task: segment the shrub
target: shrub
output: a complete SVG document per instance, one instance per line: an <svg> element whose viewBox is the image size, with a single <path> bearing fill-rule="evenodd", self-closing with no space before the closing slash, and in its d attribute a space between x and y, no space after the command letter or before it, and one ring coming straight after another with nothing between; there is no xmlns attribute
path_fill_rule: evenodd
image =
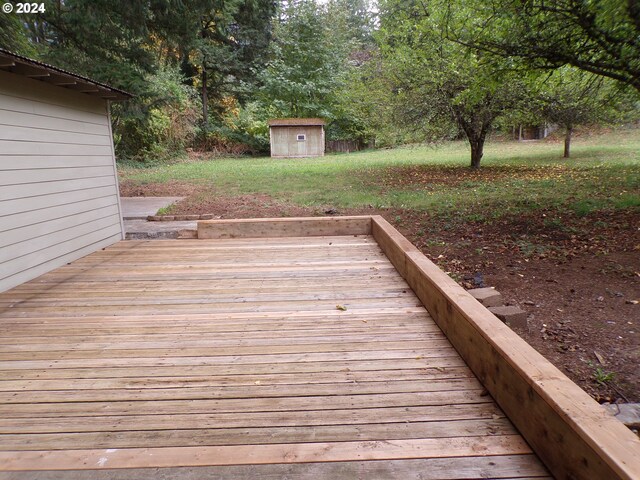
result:
<svg viewBox="0 0 640 480"><path fill-rule="evenodd" d="M114 141L118 158L146 162L164 161L184 152L185 148L193 142L196 134L200 108L200 101L196 90L192 87L184 84L182 75L175 69L166 68L147 78L147 89L136 100L113 105Z"/></svg>

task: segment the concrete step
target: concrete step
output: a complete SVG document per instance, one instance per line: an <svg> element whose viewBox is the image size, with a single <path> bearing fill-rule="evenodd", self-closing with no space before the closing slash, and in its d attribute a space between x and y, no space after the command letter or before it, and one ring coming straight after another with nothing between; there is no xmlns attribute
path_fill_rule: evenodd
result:
<svg viewBox="0 0 640 480"><path fill-rule="evenodd" d="M495 307L489 307L488 310L490 311L505 323L511 327L515 327L525 329L527 328L527 320L528 316L527 312L516 306L497 306Z"/></svg>
<svg viewBox="0 0 640 480"><path fill-rule="evenodd" d="M486 307L493 307L502 306L504 303L502 296L495 288L491 287L481 288L471 289L467 291L477 300Z"/></svg>

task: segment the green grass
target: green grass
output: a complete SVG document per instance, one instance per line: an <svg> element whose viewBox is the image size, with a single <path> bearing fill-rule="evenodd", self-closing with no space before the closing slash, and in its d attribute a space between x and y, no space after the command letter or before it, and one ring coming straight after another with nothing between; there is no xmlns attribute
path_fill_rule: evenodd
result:
<svg viewBox="0 0 640 480"><path fill-rule="evenodd" d="M480 220L544 208L567 208L579 215L585 215L597 209L640 208L640 130L630 130L574 140L571 160L561 159L562 145L558 142L496 142L487 144L480 173L474 173L468 168L469 156L467 143L453 142L435 148L425 146L369 151L307 159L222 158L141 169L124 166L120 168L121 179L138 184L161 183L172 181L201 185L199 196L206 192L212 195L267 194L278 200L305 206L331 206L341 208L373 206L377 208L404 208L428 211L435 214L460 216Z"/></svg>
<svg viewBox="0 0 640 480"><path fill-rule="evenodd" d="M609 372L599 367L595 369L593 376L596 382L602 385L612 382L615 378L615 373Z"/></svg>

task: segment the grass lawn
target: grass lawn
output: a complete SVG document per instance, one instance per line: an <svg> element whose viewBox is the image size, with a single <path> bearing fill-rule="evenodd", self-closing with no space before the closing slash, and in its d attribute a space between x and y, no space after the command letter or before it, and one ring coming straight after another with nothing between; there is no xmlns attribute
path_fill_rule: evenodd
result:
<svg viewBox="0 0 640 480"><path fill-rule="evenodd" d="M440 215L454 215L461 219L476 220L533 210L562 207L583 215L598 209L640 207L640 130L634 130L575 139L572 158L568 160L561 159L562 145L552 141L524 142L496 142L487 144L480 171L472 171L468 168L469 154L467 143L453 142L436 148L424 146L333 155L308 159L224 158L186 162L151 168L121 167L121 179L129 185L164 184L192 184L202 200L211 195L264 194L278 201L303 206L332 207L343 209L364 207L420 210Z"/></svg>

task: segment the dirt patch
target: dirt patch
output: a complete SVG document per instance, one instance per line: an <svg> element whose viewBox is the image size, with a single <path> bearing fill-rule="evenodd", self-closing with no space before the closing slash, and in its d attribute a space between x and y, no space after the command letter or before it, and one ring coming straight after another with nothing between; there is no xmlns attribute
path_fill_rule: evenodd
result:
<svg viewBox="0 0 640 480"><path fill-rule="evenodd" d="M196 197L187 198L172 207L171 213L177 215L211 213L222 218L266 218L351 215L384 215L391 218L390 211L377 209L373 207L353 208L336 208L330 205L307 207L300 206L275 199L265 194L255 194L251 195L221 196L200 200Z"/></svg>
<svg viewBox="0 0 640 480"><path fill-rule="evenodd" d="M164 183L143 183L126 180L120 180L120 196L125 197L178 197L182 196L187 197L193 195L202 190L202 186L191 183L184 183L175 181L171 181Z"/></svg>
<svg viewBox="0 0 640 480"><path fill-rule="evenodd" d="M427 190L431 187L450 186L456 186L471 182L478 182L493 183L508 180L528 181L535 180L544 180L556 177L569 175L574 176L587 174L585 172L575 171L561 165L541 165L529 166L489 165L477 170L462 166L412 165L408 166L390 167L377 171L374 179L368 174L363 176L363 181L371 182L373 181L384 189L394 188L405 189L409 187Z"/></svg>
<svg viewBox="0 0 640 480"><path fill-rule="evenodd" d="M517 218L506 218L494 223L467 223L427 218L413 211L395 215L402 218L399 228L426 254L465 287L494 286L503 294L507 303L517 305L529 312L529 326L527 330L515 330L529 343L600 402L621 400L636 402L640 400L640 389L638 365L640 361L640 304L633 303L640 299L640 212L595 212L585 218L549 212ZM562 217L562 222L547 220Z"/></svg>
<svg viewBox="0 0 640 480"><path fill-rule="evenodd" d="M322 209L311 209L297 206L278 201L267 195L260 194L232 196L208 195L201 194L185 199L178 203L171 209L171 213L177 215L185 215L211 213L222 218L282 217L322 215Z"/></svg>
<svg viewBox="0 0 640 480"><path fill-rule="evenodd" d="M640 360L640 304L634 304L640 297L640 211L595 212L583 217L552 210L538 211L527 216L504 218L490 222L463 222L454 218L431 217L425 213L410 210L332 209L331 205L310 208L293 205L264 195L221 196L197 186L174 183L158 185L128 185L123 181L122 195L187 195L186 199L172 207L171 215L212 214L226 218L301 216L374 214L382 214L427 255L465 287L494 286L502 293L508 303L518 305L529 313L529 328L516 332L598 401L640 401L640 387L638 367Z"/></svg>

